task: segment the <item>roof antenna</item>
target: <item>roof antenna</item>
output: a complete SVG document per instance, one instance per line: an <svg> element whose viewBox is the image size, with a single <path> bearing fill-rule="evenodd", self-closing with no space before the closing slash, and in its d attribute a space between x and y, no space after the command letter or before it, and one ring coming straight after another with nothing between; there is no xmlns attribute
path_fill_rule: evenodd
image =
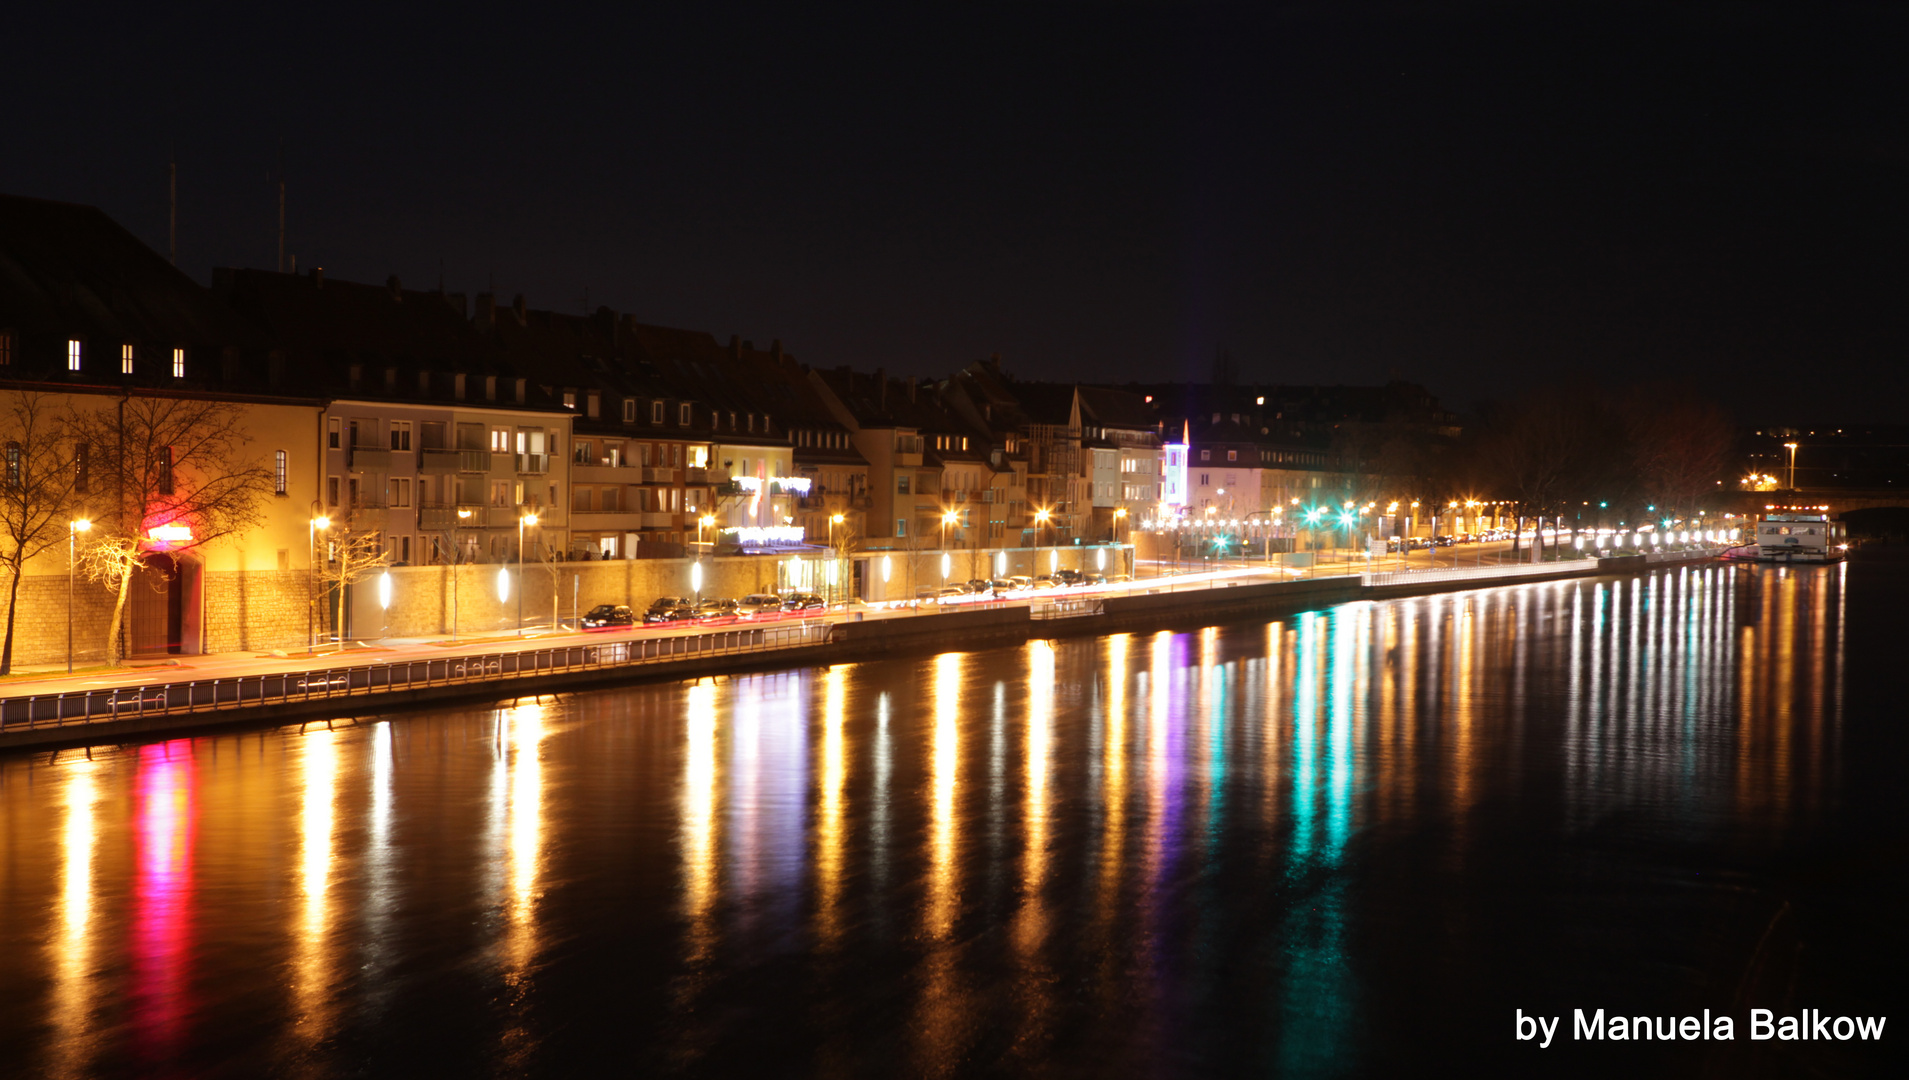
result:
<svg viewBox="0 0 1909 1080"><path fill-rule="evenodd" d="M177 263L177 214L176 155L169 145L169 260L176 269Z"/></svg>
<svg viewBox="0 0 1909 1080"><path fill-rule="evenodd" d="M278 238L277 269L279 273L284 273L286 269L285 214L286 195L283 162L282 137L279 143L278 166Z"/></svg>

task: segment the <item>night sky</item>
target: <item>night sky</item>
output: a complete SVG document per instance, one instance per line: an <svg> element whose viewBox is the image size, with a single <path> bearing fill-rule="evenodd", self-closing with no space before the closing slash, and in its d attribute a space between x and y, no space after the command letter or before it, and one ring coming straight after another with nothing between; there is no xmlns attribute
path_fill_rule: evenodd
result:
<svg viewBox="0 0 1909 1080"><path fill-rule="evenodd" d="M1897 419L1908 395L1904 192L1909 191L1905 5L1646 4L1242 5L1182 3L621 6L606 13L301 5L298 18L256 7L12 13L0 78L8 107L0 191L98 205L164 252L168 148L179 161L180 266L203 282L216 264L271 268L276 258L275 181L281 154L289 193L289 251L335 277L525 295L532 306L575 311L605 304L649 322L784 343L803 362L938 375L998 350L1013 373L1048 378L1206 378L1224 348L1248 380L1355 384L1410 377L1462 409L1546 379L1697 379L1755 422L1853 423Z"/></svg>

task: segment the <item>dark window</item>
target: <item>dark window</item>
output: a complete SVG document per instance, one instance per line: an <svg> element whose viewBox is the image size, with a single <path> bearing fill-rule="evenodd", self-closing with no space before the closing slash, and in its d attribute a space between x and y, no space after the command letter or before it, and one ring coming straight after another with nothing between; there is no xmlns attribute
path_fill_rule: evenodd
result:
<svg viewBox="0 0 1909 1080"><path fill-rule="evenodd" d="M155 485L158 493L169 495L174 494L174 481L173 472L174 458L173 447L162 447L157 450L155 457Z"/></svg>

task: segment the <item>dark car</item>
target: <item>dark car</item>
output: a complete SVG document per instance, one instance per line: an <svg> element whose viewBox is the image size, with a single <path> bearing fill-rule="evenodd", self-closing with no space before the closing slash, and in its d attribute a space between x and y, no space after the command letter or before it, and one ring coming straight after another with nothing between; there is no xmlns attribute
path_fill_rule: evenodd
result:
<svg viewBox="0 0 1909 1080"><path fill-rule="evenodd" d="M1054 572L1053 577L1062 584L1068 586L1079 586L1084 578L1080 571L1069 569L1059 569Z"/></svg>
<svg viewBox="0 0 1909 1080"><path fill-rule="evenodd" d="M593 608L582 616L580 621L583 628L588 629L634 625L636 616L629 606L604 604Z"/></svg>
<svg viewBox="0 0 1909 1080"><path fill-rule="evenodd" d="M662 597L653 602L643 615L643 623L650 624L684 621L693 617L694 605L690 599L679 597Z"/></svg>
<svg viewBox="0 0 1909 1080"><path fill-rule="evenodd" d="M989 594L992 590L991 581L984 579L970 579L966 584L968 591L973 594L980 595Z"/></svg>
<svg viewBox="0 0 1909 1080"><path fill-rule="evenodd" d="M1095 586L1107 584L1108 579L1105 574L1097 572L1091 572L1082 576L1081 584L1088 586Z"/></svg>
<svg viewBox="0 0 1909 1080"><path fill-rule="evenodd" d="M784 598L782 602L782 610L788 612L824 610L828 607L826 600L820 595L809 593L793 593Z"/></svg>

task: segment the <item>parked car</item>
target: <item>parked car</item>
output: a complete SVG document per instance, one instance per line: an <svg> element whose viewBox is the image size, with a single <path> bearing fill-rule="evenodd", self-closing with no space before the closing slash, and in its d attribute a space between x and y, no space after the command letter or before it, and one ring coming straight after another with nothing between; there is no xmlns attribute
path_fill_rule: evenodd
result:
<svg viewBox="0 0 1909 1080"><path fill-rule="evenodd" d="M1065 586L1076 586L1082 583L1082 575L1079 571L1071 569L1059 569L1054 572L1053 577Z"/></svg>
<svg viewBox="0 0 1909 1080"><path fill-rule="evenodd" d="M1021 591L1031 589L1036 585L1033 578L1023 575L1015 575L1008 578L1011 591Z"/></svg>
<svg viewBox="0 0 1909 1080"><path fill-rule="evenodd" d="M695 606L693 618L698 621L737 617L738 612L738 602L732 598L710 598L702 601Z"/></svg>
<svg viewBox="0 0 1909 1080"><path fill-rule="evenodd" d="M984 595L993 591L991 581L984 579L971 579L965 584L971 594Z"/></svg>
<svg viewBox="0 0 1909 1080"><path fill-rule="evenodd" d="M947 585L935 591L939 602L947 602L968 595L968 589L963 585Z"/></svg>
<svg viewBox="0 0 1909 1080"><path fill-rule="evenodd" d="M1004 595L1014 590L1014 582L1009 578L1004 577L992 579L989 583L991 592L997 596Z"/></svg>
<svg viewBox="0 0 1909 1080"><path fill-rule="evenodd" d="M633 610L629 606L604 604L592 608L580 618L582 628L591 629L632 625L636 622Z"/></svg>
<svg viewBox="0 0 1909 1080"><path fill-rule="evenodd" d="M782 602L782 610L790 612L824 610L829 606L827 602L822 596L811 593L793 593L784 598Z"/></svg>
<svg viewBox="0 0 1909 1080"><path fill-rule="evenodd" d="M1062 587L1065 583L1057 578L1046 575L1034 577L1031 588L1040 589L1046 589Z"/></svg>
<svg viewBox="0 0 1909 1080"><path fill-rule="evenodd" d="M1081 584L1087 586L1097 586L1107 584L1108 578L1106 574L1095 572L1091 572L1082 576Z"/></svg>
<svg viewBox="0 0 1909 1080"><path fill-rule="evenodd" d="M661 597L654 601L644 613L642 619L645 624L652 624L683 621L692 617L695 605L691 599L682 597Z"/></svg>
<svg viewBox="0 0 1909 1080"><path fill-rule="evenodd" d="M780 614L784 608L780 596L759 593L746 595L737 604L735 613L742 617L752 617L765 614Z"/></svg>

